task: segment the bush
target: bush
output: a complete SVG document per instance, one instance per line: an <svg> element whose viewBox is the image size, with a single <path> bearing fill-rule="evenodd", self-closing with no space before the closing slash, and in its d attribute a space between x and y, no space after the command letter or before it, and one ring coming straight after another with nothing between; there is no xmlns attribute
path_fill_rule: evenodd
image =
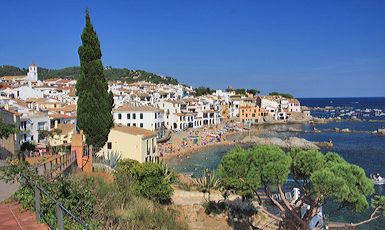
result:
<svg viewBox="0 0 385 230"><path fill-rule="evenodd" d="M20 148L21 151L26 151L24 150L33 151L35 150L35 145L31 143L27 142L23 142Z"/></svg>
<svg viewBox="0 0 385 230"><path fill-rule="evenodd" d="M124 181L131 181L136 195L139 195L154 201L162 203L166 203L170 201L171 197L173 191L169 183L165 178L165 174L162 169L160 165L152 162L146 162L141 164L137 161L129 159L125 159L118 162L117 166L117 170L114 174L114 179L118 184L119 191L126 194L127 188Z"/></svg>

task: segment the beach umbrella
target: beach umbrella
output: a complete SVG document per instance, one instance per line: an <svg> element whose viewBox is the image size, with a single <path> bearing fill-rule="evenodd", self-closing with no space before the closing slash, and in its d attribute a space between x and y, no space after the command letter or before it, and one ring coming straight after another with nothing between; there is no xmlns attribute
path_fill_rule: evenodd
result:
<svg viewBox="0 0 385 230"><path fill-rule="evenodd" d="M194 139L194 142L197 143L198 141L198 139Z"/></svg>
<svg viewBox="0 0 385 230"><path fill-rule="evenodd" d="M220 141L220 138L217 138L217 141Z"/></svg>
<svg viewBox="0 0 385 230"><path fill-rule="evenodd" d="M186 138L183 138L183 141L187 141Z"/></svg>
<svg viewBox="0 0 385 230"><path fill-rule="evenodd" d="M172 141L173 140L169 140L170 144Z"/></svg>

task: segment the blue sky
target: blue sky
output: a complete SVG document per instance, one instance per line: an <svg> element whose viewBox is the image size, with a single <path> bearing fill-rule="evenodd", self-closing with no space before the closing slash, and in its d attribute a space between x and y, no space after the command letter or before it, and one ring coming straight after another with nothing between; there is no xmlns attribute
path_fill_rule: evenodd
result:
<svg viewBox="0 0 385 230"><path fill-rule="evenodd" d="M80 36L85 23L85 7L89 7L91 21L99 37L101 44L103 65L117 68L140 69L159 74L176 78L180 82L194 87L205 86L214 89L225 89L229 86L236 88L255 88L266 94L273 91L292 94L296 97L352 97L385 96L385 0L359 1L294 1L251 1L201 0L149 1L36 1L5 1L1 2L0 37L0 65L10 65L27 68L33 60L38 67L56 69L79 65L77 50L81 43Z"/></svg>

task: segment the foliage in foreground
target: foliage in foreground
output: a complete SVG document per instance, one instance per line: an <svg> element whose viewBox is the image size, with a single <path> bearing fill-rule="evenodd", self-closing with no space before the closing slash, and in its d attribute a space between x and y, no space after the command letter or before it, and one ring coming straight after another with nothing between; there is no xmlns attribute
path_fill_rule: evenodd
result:
<svg viewBox="0 0 385 230"><path fill-rule="evenodd" d="M139 163L138 161L129 159L124 159L119 161L117 165L117 169L114 175L114 180L117 181L119 190L122 194L126 192L126 187L125 183L129 183L132 184L132 190L136 195L140 195L151 200L162 203L166 203L170 201L171 197L173 191L169 183L171 181L167 181L164 173L160 165L152 162Z"/></svg>
<svg viewBox="0 0 385 230"><path fill-rule="evenodd" d="M1 168L1 178L10 182L15 180L21 182L21 173L24 173L53 197L60 202L72 213L92 229L187 229L187 226L170 206L159 204L140 196L129 193L134 190L134 184L129 180L124 180L108 182L100 176L80 175L73 174L68 177L60 176L55 179L37 175L29 167L26 163L20 163L15 159L9 166ZM20 202L23 208L32 210L35 197L33 189L30 186L22 184L17 192L14 194L13 199ZM56 205L47 196L42 194L41 205L41 210L47 217L50 222L57 226L56 219ZM79 224L74 223L69 217L69 215L64 213L64 229L82 229ZM126 202L122 205L123 196ZM127 191L126 193L116 192L118 191Z"/></svg>
<svg viewBox="0 0 385 230"><path fill-rule="evenodd" d="M17 160L13 160L9 165L1 169L1 178L4 178L8 182L17 181L22 182L21 177L23 173L42 188L65 207L80 220L88 224L89 227L96 228L101 223L93 217L95 213L94 207L97 206L97 202L96 197L92 194L93 184L93 178L87 178L81 181L79 181L77 177L66 178L61 175L54 179L49 178L45 176L40 176L25 162L18 162ZM21 183L19 188L13 195L13 200L21 203L23 209L29 209L34 210L35 196L33 184L30 183ZM57 226L56 212L57 212L55 202L41 192L41 211L54 226ZM80 225L72 221L68 214L63 213L64 221L64 225L66 229L78 229Z"/></svg>
<svg viewBox="0 0 385 230"><path fill-rule="evenodd" d="M362 212L369 208L369 205L366 196L374 194L374 186L372 181L367 178L363 169L355 165L348 163L336 153L328 153L324 155L317 150L310 150L306 151L296 149L287 154L278 147L264 145L266 146L258 146L245 150L239 147L231 151L223 158L218 170L221 180L222 185L227 189L234 189L244 196L256 195L261 206L261 210L276 220L285 222L298 229L306 229L314 216L317 215L317 210L324 205L327 199L332 200L340 205L337 210L344 208L348 208L357 212ZM294 180L300 188L301 195L294 203L290 203L286 200L282 190L282 185L287 181L289 173L292 173ZM344 226L356 226L370 221L379 218L383 208L385 197L376 197L371 204L376 207L368 220L355 224L347 224ZM256 190L260 188L264 189L266 195L273 204L279 208L284 218L274 215L264 208L259 192ZM271 189L277 188L282 198L283 203L279 203L272 198L272 193ZM305 205L310 205L305 214L301 218L300 209Z"/></svg>

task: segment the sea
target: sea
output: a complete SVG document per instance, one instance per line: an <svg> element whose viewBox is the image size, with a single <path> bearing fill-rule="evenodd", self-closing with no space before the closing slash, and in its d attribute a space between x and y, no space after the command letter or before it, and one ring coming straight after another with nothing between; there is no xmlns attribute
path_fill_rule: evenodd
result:
<svg viewBox="0 0 385 230"><path fill-rule="evenodd" d="M370 174L377 173L385 177L385 136L378 135L370 133L353 133L327 132L321 130L332 130L336 128L360 131L368 131L372 132L385 127L385 97L366 98L299 98L301 105L313 108L327 108L327 110L311 110L311 115L315 117L325 118L332 117L340 117L342 121L323 124L300 124L288 125L284 124L274 125L264 125L264 131L256 133L251 133L245 132L229 135L226 139L235 140L241 139L247 135L255 135L259 137L275 137L282 138L294 136L317 142L327 142L331 139L334 146L330 149L320 149L322 153L335 152L341 155L347 162L358 165L364 169L368 177ZM222 158L234 146L220 146L194 152L188 155L189 159L182 162L176 158L167 160L168 166L174 168L176 171L183 172L193 173L193 177L198 177L204 169L206 171L216 169L220 163ZM356 213L352 211L343 209L337 213L330 221L354 223L367 219L370 215L373 209L369 208L365 213ZM380 218L369 223L356 227L356 229L385 229L385 218ZM288 132L279 132L273 131L278 129L284 130L290 127L310 131L316 129L321 131L320 133L298 132L300 133ZM385 195L385 185L375 185L375 195ZM324 207L324 214L337 206L332 202L328 202ZM284 187L288 192L295 184L290 181ZM360 119L362 121L351 121L353 116ZM244 149L252 146L243 145ZM372 197L368 197L369 204Z"/></svg>

